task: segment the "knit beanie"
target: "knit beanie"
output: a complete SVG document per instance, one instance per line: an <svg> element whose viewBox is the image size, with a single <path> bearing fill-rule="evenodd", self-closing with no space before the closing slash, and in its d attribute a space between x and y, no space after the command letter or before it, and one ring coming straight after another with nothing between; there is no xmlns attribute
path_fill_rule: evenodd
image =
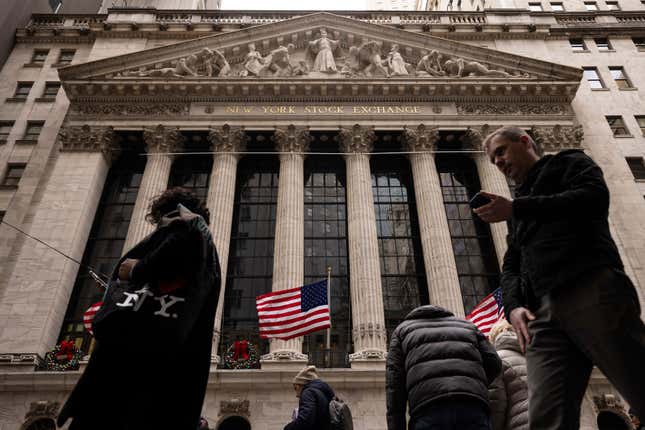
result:
<svg viewBox="0 0 645 430"><path fill-rule="evenodd" d="M315 366L307 366L298 373L294 378L293 383L296 384L306 385L308 383L314 380L319 379Z"/></svg>

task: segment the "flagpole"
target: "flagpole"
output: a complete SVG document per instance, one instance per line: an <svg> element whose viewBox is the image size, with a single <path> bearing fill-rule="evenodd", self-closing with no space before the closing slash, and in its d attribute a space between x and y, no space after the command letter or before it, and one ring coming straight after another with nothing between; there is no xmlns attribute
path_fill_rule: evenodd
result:
<svg viewBox="0 0 645 430"><path fill-rule="evenodd" d="M332 267L327 265L327 300L330 319L330 326L331 326L331 308L330 295L331 283L330 285ZM330 333L331 327L327 327L327 331L326 342L326 346L328 357L328 364L331 368L331 358L330 337Z"/></svg>

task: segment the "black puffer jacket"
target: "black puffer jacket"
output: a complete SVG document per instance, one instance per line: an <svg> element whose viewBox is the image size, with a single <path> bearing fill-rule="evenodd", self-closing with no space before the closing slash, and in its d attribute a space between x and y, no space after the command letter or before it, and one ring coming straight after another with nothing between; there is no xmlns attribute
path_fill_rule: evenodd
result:
<svg viewBox="0 0 645 430"><path fill-rule="evenodd" d="M312 381L305 385L301 393L299 402L297 418L285 426L283 430L328 430L330 425L329 405L331 401L335 396L334 392L328 384L321 380L317 379Z"/></svg>
<svg viewBox="0 0 645 430"><path fill-rule="evenodd" d="M388 430L406 430L405 414L407 401L411 418L417 418L434 400L455 396L460 396L478 399L488 405L488 386L499 373L501 369L501 361L493 347L473 324L463 319L455 317L452 313L440 307L429 305L417 308L408 314L405 319L393 332L387 359L386 390Z"/></svg>

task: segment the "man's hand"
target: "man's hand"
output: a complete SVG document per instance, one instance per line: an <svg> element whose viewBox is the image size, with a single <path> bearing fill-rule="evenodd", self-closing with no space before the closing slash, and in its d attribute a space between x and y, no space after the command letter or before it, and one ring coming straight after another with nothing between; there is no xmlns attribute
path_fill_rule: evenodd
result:
<svg viewBox="0 0 645 430"><path fill-rule="evenodd" d="M494 223L509 220L512 216L512 200L510 200L505 197L481 191L479 193L491 199L491 202L473 210L473 212L479 216L482 220L488 223Z"/></svg>
<svg viewBox="0 0 645 430"><path fill-rule="evenodd" d="M118 274L118 278L121 280L129 280L131 271L138 262L140 260L136 259L130 259L128 258L123 261L119 267Z"/></svg>
<svg viewBox="0 0 645 430"><path fill-rule="evenodd" d="M523 307L519 307L512 310L510 314L510 322L513 327L518 339L519 344L522 352L526 353L526 348L530 341L531 337L528 328L528 322L535 320L535 315L527 309Z"/></svg>

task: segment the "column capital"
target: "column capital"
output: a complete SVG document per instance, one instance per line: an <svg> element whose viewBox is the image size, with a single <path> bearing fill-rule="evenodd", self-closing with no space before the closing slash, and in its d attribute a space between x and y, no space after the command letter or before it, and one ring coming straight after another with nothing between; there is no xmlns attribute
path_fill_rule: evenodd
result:
<svg viewBox="0 0 645 430"><path fill-rule="evenodd" d="M60 152L102 152L108 162L112 161L118 156L120 149L117 141L117 137L112 126L91 126L86 124L81 126L63 126L58 133L58 139L60 143Z"/></svg>
<svg viewBox="0 0 645 430"><path fill-rule="evenodd" d="M406 127L403 130L402 137L407 150L413 152L427 151L429 152L435 150L436 143L439 137L438 128L434 127L427 127L423 124L421 124L415 128L417 129L410 129Z"/></svg>
<svg viewBox="0 0 645 430"><path fill-rule="evenodd" d="M478 151L483 150L483 144L484 140L487 136L492 130L488 124L481 125L483 126L468 127L464 133L460 138L460 140L466 149Z"/></svg>
<svg viewBox="0 0 645 430"><path fill-rule="evenodd" d="M276 149L280 152L306 152L309 148L309 144L313 139L308 128L302 127L297 127L293 125L282 128L276 128L272 137L272 139L276 146Z"/></svg>
<svg viewBox="0 0 645 430"><path fill-rule="evenodd" d="M576 148L581 148L584 137L583 127L580 125L557 125L551 126L532 126L530 132L538 146L544 151L549 152L554 152L565 149Z"/></svg>
<svg viewBox="0 0 645 430"><path fill-rule="evenodd" d="M146 147L146 151L149 153L167 153L178 152L183 145L186 139L180 132L178 127L166 127L161 124L154 127L144 127L143 136Z"/></svg>
<svg viewBox="0 0 645 430"><path fill-rule="evenodd" d="M211 127L209 130L208 139L211 144L213 149L216 153L223 152L240 152L245 150L247 137L242 127L232 127L225 123L223 126L219 128ZM238 158L239 158L239 154L235 154Z"/></svg>
<svg viewBox="0 0 645 430"><path fill-rule="evenodd" d="M341 147L341 151L345 153L362 153L369 154L373 149L375 139L375 135L373 127L364 127L357 124L350 128L340 128L338 137Z"/></svg>

